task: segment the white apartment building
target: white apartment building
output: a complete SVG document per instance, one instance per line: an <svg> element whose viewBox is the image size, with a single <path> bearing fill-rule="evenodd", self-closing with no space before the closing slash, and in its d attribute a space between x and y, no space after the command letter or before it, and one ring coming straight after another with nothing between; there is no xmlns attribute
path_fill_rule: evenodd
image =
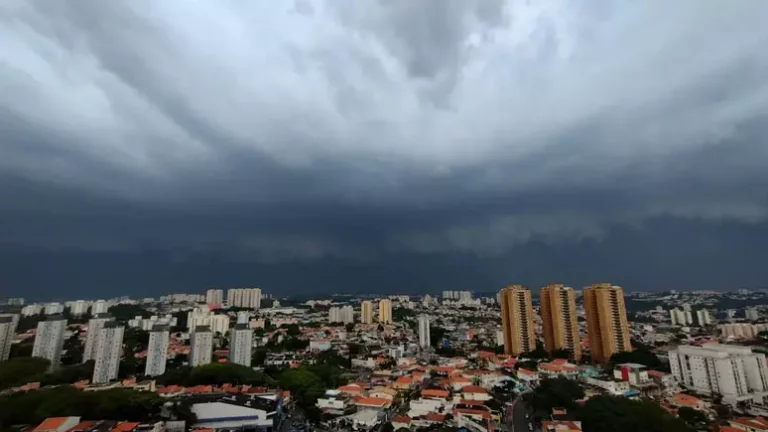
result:
<svg viewBox="0 0 768 432"><path fill-rule="evenodd" d="M117 379L122 351L122 344L124 332L124 327L120 326L114 321L105 322L99 333L93 375L91 383L94 384L107 383L113 380Z"/></svg>
<svg viewBox="0 0 768 432"><path fill-rule="evenodd" d="M50 369L53 370L59 368L64 340L64 333L67 326L67 322L62 315L49 316L46 320L38 323L32 354L33 357L38 357L47 359L50 363Z"/></svg>
<svg viewBox="0 0 768 432"><path fill-rule="evenodd" d="M0 361L9 360L11 348L19 320L19 315L13 314L0 314Z"/></svg>
<svg viewBox="0 0 768 432"><path fill-rule="evenodd" d="M113 321L113 318L107 314L100 314L89 320L86 334L86 338L82 361L86 362L89 360L95 360L98 348L98 342L101 335L101 331L107 322Z"/></svg>
<svg viewBox="0 0 768 432"><path fill-rule="evenodd" d="M329 309L329 323L343 323L345 324L354 322L354 308L348 305L341 307L333 307Z"/></svg>
<svg viewBox="0 0 768 432"><path fill-rule="evenodd" d="M253 332L246 324L238 324L230 331L229 357L229 361L232 363L250 367L252 356Z"/></svg>
<svg viewBox="0 0 768 432"><path fill-rule="evenodd" d="M206 292L206 304L211 305L222 305L224 301L223 294L223 289L208 289Z"/></svg>
<svg viewBox="0 0 768 432"><path fill-rule="evenodd" d="M696 311L697 321L700 326L711 325L713 322L711 316L711 315L708 310L704 309L703 309Z"/></svg>
<svg viewBox="0 0 768 432"><path fill-rule="evenodd" d="M234 288L227 291L227 306L232 307L251 308L256 309L260 308L262 295L262 290L259 288Z"/></svg>
<svg viewBox="0 0 768 432"><path fill-rule="evenodd" d="M47 315L55 315L63 313L65 308L63 304L52 302L54 303L49 303L45 305L45 308L44 313Z"/></svg>
<svg viewBox="0 0 768 432"><path fill-rule="evenodd" d="M675 350L669 352L670 367L673 375L678 382L685 387L701 393L716 393L722 395L725 403L734 404L739 401L751 399L757 403L762 404L763 398L768 395L768 368L764 354L752 352L750 348L740 346L713 344L706 344L700 347L696 346L681 345Z"/></svg>
<svg viewBox="0 0 768 432"><path fill-rule="evenodd" d="M459 294L459 301L462 302L468 302L472 300L472 293L469 291L460 291Z"/></svg>
<svg viewBox="0 0 768 432"><path fill-rule="evenodd" d="M171 314L167 314L163 316L154 315L148 318L144 318L140 316L136 316L135 318L128 321L128 326L132 328L139 328L145 331L149 331L157 325L172 327L177 326L178 319Z"/></svg>
<svg viewBox="0 0 768 432"><path fill-rule="evenodd" d="M168 353L169 337L169 330L168 326L162 325L157 325L151 329L149 341L147 355L146 359L145 376L158 376L164 374L166 367Z"/></svg>
<svg viewBox="0 0 768 432"><path fill-rule="evenodd" d="M83 300L78 300L65 303L66 307L70 308L70 313L74 316L78 316L83 315L87 313L90 306L90 302Z"/></svg>
<svg viewBox="0 0 768 432"><path fill-rule="evenodd" d="M427 347L431 346L430 335L430 321L427 315L420 316L418 321L419 337L419 347Z"/></svg>
<svg viewBox="0 0 768 432"><path fill-rule="evenodd" d="M670 319L672 325L688 326L693 324L693 317L691 312L675 308L670 310Z"/></svg>
<svg viewBox="0 0 768 432"><path fill-rule="evenodd" d="M213 334L209 326L197 326L190 336L190 344L189 365L195 367L211 363L212 359L213 343Z"/></svg>
<svg viewBox="0 0 768 432"><path fill-rule="evenodd" d="M768 324L731 323L728 324L722 324L718 326L723 337L729 339L755 339L760 331L768 331Z"/></svg>
<svg viewBox="0 0 768 432"><path fill-rule="evenodd" d="M43 310L43 306L38 304L33 304L25 306L21 309L21 315L26 317L28 316L39 315Z"/></svg>
<svg viewBox="0 0 768 432"><path fill-rule="evenodd" d="M90 308L92 316L96 316L100 314L107 314L110 304L104 300L97 300L91 304Z"/></svg>
<svg viewBox="0 0 768 432"><path fill-rule="evenodd" d="M745 318L748 320L753 321L757 321L759 318L759 313L757 309L753 307L749 308L745 308Z"/></svg>
<svg viewBox="0 0 768 432"><path fill-rule="evenodd" d="M194 331L197 326L208 326L214 334L219 333L224 336L229 331L230 317L225 314L215 314L211 312L206 308L196 308L188 313L187 318L187 324L190 332Z"/></svg>

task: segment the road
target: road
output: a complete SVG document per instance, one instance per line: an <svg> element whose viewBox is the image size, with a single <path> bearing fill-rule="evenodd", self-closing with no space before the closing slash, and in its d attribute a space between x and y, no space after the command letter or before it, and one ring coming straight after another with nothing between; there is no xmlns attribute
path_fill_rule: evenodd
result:
<svg viewBox="0 0 768 432"><path fill-rule="evenodd" d="M507 416L507 430L510 432L529 432L528 426L533 420L532 412L528 408L522 400L522 395L528 392L523 392L516 398L511 407L508 407ZM530 418L526 418L526 414L530 414Z"/></svg>

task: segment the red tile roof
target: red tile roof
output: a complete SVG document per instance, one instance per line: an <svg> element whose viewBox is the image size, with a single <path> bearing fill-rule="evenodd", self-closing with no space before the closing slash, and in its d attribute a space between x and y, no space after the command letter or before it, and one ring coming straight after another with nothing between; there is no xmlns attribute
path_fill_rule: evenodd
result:
<svg viewBox="0 0 768 432"><path fill-rule="evenodd" d="M61 427L70 417L52 417L46 419L39 425L34 429L35 432L55 430Z"/></svg>
<svg viewBox="0 0 768 432"><path fill-rule="evenodd" d="M581 426L572 421L542 421L542 430L546 432L552 431L563 432L578 432L582 431Z"/></svg>
<svg viewBox="0 0 768 432"><path fill-rule="evenodd" d="M449 392L447 390L437 389L424 389L421 393L422 397L427 397L446 398L449 396Z"/></svg>
<svg viewBox="0 0 768 432"><path fill-rule="evenodd" d="M425 417L425 419L429 421L440 422L444 422L445 420L446 415L432 412L429 412Z"/></svg>
<svg viewBox="0 0 768 432"><path fill-rule="evenodd" d="M112 432L130 432L141 424L138 422L120 422L116 427L112 429Z"/></svg>
<svg viewBox="0 0 768 432"><path fill-rule="evenodd" d="M392 402L389 399L372 397L358 397L354 400L357 405L361 405L381 407L388 405Z"/></svg>
<svg viewBox="0 0 768 432"><path fill-rule="evenodd" d="M768 431L768 421L766 418L762 417L749 418L745 417L741 417L729 421L732 424L736 424L746 426L746 427L760 431L764 430Z"/></svg>
<svg viewBox="0 0 768 432"><path fill-rule="evenodd" d="M80 432L89 430L92 427L98 422L95 421L82 421L76 425L68 430L67 432Z"/></svg>
<svg viewBox="0 0 768 432"><path fill-rule="evenodd" d="M465 393L473 393L486 394L489 392L484 388L479 386L471 385L463 387L462 392Z"/></svg>
<svg viewBox="0 0 768 432"><path fill-rule="evenodd" d="M410 417L403 415L398 415L394 417L393 417L391 421L393 423L401 423L410 424L412 420L411 419Z"/></svg>

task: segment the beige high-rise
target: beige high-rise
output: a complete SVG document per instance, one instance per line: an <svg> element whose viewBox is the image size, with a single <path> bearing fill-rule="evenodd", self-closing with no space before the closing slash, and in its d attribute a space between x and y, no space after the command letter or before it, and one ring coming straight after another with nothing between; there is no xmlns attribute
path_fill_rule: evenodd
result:
<svg viewBox="0 0 768 432"><path fill-rule="evenodd" d="M613 286L609 283L599 283L583 289L584 306L586 314L589 343L593 362L606 364L614 353L631 350L630 337L627 320L623 289L617 286Z"/></svg>
<svg viewBox="0 0 768 432"><path fill-rule="evenodd" d="M502 289L500 293L502 324L504 340L505 353L513 355L519 355L520 353L533 351L536 347L536 340L535 336L531 293L529 289L520 285L511 285L506 288Z"/></svg>
<svg viewBox="0 0 768 432"><path fill-rule="evenodd" d="M379 323L392 323L392 305L390 299L382 299L379 303Z"/></svg>
<svg viewBox="0 0 768 432"><path fill-rule="evenodd" d="M373 324L373 303L370 301L363 301L361 304L361 323L366 324Z"/></svg>
<svg viewBox="0 0 768 432"><path fill-rule="evenodd" d="M563 349L569 351L571 358L576 361L580 361L582 354L576 310L576 298L574 290L561 284L553 284L541 289L540 296L540 311L542 319L545 349L550 353L556 350Z"/></svg>

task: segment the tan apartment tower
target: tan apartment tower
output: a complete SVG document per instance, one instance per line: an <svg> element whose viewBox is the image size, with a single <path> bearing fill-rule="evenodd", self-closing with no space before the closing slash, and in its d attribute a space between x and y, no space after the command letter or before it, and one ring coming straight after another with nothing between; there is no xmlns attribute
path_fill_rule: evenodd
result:
<svg viewBox="0 0 768 432"><path fill-rule="evenodd" d="M361 323L366 324L373 324L373 303L370 301L363 301L361 304Z"/></svg>
<svg viewBox="0 0 768 432"><path fill-rule="evenodd" d="M621 287L613 286L609 283L599 283L583 289L583 297L592 362L606 364L614 353L631 350L630 338L623 291Z"/></svg>
<svg viewBox="0 0 768 432"><path fill-rule="evenodd" d="M552 284L541 289L540 296L540 311L542 319L545 350L550 353L556 350L568 350L571 360L580 361L582 354L576 310L576 298L574 290L561 284Z"/></svg>
<svg viewBox="0 0 768 432"><path fill-rule="evenodd" d="M529 289L520 285L511 285L506 288L502 289L500 293L502 324L504 340L505 353L517 356L521 353L533 351L536 347L536 341L534 329L534 318L533 314L531 293Z"/></svg>
<svg viewBox="0 0 768 432"><path fill-rule="evenodd" d="M379 323L392 323L392 302L388 299L382 299L379 303Z"/></svg>

